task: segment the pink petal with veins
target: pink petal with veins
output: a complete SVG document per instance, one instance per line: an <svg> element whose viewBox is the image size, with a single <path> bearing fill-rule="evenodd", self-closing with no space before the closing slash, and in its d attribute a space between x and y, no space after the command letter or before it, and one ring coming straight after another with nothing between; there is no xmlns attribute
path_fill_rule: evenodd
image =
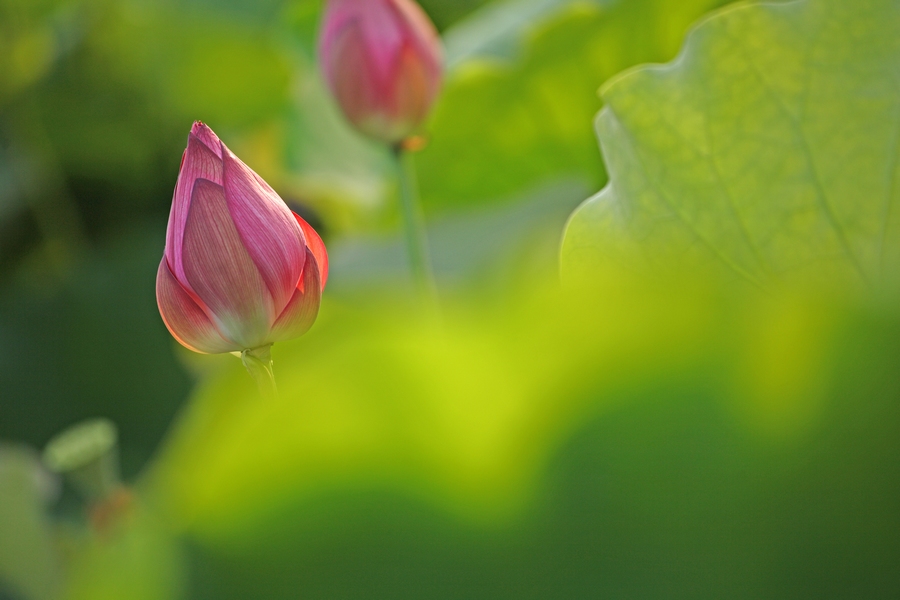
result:
<svg viewBox="0 0 900 600"><path fill-rule="evenodd" d="M207 315L182 287L170 270L165 257L163 257L158 271L156 289L158 306L165 325L176 340L193 351L212 354L242 350L242 348L223 337Z"/></svg>
<svg viewBox="0 0 900 600"><path fill-rule="evenodd" d="M307 250L306 266L299 284L284 311L275 322L268 341L273 343L298 337L306 333L310 328L316 319L319 309L323 284L320 278L318 265L312 251Z"/></svg>
<svg viewBox="0 0 900 600"><path fill-rule="evenodd" d="M328 273L328 260L326 248L321 238L314 228L307 223L304 219L295 213L293 213L295 218L303 231L307 247L315 258L319 270L319 274L321 289L324 290L327 281Z"/></svg>
<svg viewBox="0 0 900 600"><path fill-rule="evenodd" d="M279 315L292 296L302 274L306 255L303 234L291 211L274 190L223 145L224 167L224 190L228 208L244 247L256 266L267 286L273 301L274 313Z"/></svg>
<svg viewBox="0 0 900 600"><path fill-rule="evenodd" d="M174 195L168 223L166 245L166 256L176 276L181 282L185 281L181 258L185 224L190 207L195 181L202 178L221 185L223 176L223 167L221 159L216 155L195 135L191 133L188 140L188 145L184 153Z"/></svg>
<svg viewBox="0 0 900 600"><path fill-rule="evenodd" d="M196 182L185 227L182 261L187 284L204 304L212 321L223 334L243 348L255 348L263 345L270 326L276 314L270 293L260 273L246 249L229 212L224 188L208 180L200 179Z"/></svg>

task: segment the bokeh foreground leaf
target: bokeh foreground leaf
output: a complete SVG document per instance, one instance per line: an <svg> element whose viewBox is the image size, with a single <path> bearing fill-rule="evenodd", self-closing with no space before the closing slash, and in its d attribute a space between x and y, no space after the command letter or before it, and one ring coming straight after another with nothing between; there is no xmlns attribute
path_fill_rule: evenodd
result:
<svg viewBox="0 0 900 600"><path fill-rule="evenodd" d="M784 4L745 5L727 9L700 25L691 35L679 59L668 65L639 68L611 82L602 94L607 105L598 118L597 128L612 183L576 211L568 226L561 262L566 275L588 271L599 263L637 253L653 261L681 256L718 263L745 279L763 285L793 277L872 283L896 272L900 262L900 226L894 205L900 193L898 155L900 124L900 5L890 0L802 0Z"/></svg>
<svg viewBox="0 0 900 600"><path fill-rule="evenodd" d="M518 513L551 449L587 409L594 413L621 382L644 384L707 351L696 341L715 332L715 301L706 288L687 288L663 307L657 303L656 285L638 279L630 289L623 281L622 294L606 295L600 303L559 296L553 284L521 291L514 301L507 295L457 303L445 313L443 325L421 319L399 298L371 299L368 307L327 302L316 326L302 342L276 345L274 357L281 398L276 402L261 402L234 357L226 356L228 367L199 389L146 485L156 500L177 526L205 538L219 539L259 535L272 515L288 504L338 490L390 489L477 521Z"/></svg>
<svg viewBox="0 0 900 600"><path fill-rule="evenodd" d="M141 487L149 500L165 514L175 528L218 547L253 544L306 522L295 508L336 495L349 497L374 491L408 497L470 523L504 523L521 515L539 489L545 465L582 423L650 390L668 390L686 380L712 392L743 426L768 436L804 432L817 421L835 324L834 310L802 296L796 301L737 300L713 278L685 270L667 279L610 270L599 283L604 293L561 293L554 284L522 286L515 291L453 303L440 325L421 319L397 297L371 298L368 307L328 301L315 328L303 340L276 346L274 355L282 398L272 403L260 400L237 360L225 355L225 368L200 387Z"/></svg>

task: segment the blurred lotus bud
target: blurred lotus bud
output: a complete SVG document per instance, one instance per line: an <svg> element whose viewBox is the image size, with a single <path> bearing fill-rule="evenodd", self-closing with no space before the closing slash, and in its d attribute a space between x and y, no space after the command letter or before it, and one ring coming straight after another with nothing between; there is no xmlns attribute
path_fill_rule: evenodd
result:
<svg viewBox="0 0 900 600"><path fill-rule="evenodd" d="M439 90L442 76L442 49L437 31L423 10L412 0L328 0L320 35L319 54L321 69L334 96L349 121L364 135L394 145L415 132L427 116Z"/></svg>
<svg viewBox="0 0 900 600"><path fill-rule="evenodd" d="M325 246L316 231L288 208L276 192L228 149L208 126L196 121L190 133L175 190L168 225L165 252L157 275L157 299L160 313L171 334L186 348L206 354L244 351L266 347L275 342L295 338L305 333L315 321L327 276L328 264Z"/></svg>

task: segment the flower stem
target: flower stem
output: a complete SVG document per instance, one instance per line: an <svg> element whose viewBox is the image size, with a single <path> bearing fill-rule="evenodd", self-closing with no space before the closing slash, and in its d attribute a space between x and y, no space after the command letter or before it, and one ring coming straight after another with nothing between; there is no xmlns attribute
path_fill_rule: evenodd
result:
<svg viewBox="0 0 900 600"><path fill-rule="evenodd" d="M241 359L244 366L257 383L261 396L267 400L275 400L278 396L273 369L273 362L271 358L271 344L260 348L244 350L241 354Z"/></svg>
<svg viewBox="0 0 900 600"><path fill-rule="evenodd" d="M419 294L424 302L437 306L437 290L431 263L425 224L420 202L415 167L408 152L400 144L393 148L393 153L396 160L401 205L407 250L414 280Z"/></svg>

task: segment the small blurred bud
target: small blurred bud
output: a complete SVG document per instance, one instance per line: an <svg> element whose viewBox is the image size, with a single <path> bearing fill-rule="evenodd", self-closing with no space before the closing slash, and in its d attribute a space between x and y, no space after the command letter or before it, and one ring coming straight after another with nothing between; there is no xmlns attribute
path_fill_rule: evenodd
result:
<svg viewBox="0 0 900 600"><path fill-rule="evenodd" d="M54 472L63 474L82 495L91 503L102 501L121 486L119 472L117 441L118 437L116 426L108 419L92 419L78 424L67 429L53 438L46 446L43 457L46 467Z"/></svg>
<svg viewBox="0 0 900 600"><path fill-rule="evenodd" d="M320 67L333 94L348 120L362 133L374 139L394 145L414 133L427 116L440 88L442 76L442 49L439 36L432 22L413 0L328 0L320 33L319 50Z"/></svg>

